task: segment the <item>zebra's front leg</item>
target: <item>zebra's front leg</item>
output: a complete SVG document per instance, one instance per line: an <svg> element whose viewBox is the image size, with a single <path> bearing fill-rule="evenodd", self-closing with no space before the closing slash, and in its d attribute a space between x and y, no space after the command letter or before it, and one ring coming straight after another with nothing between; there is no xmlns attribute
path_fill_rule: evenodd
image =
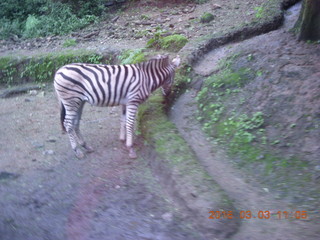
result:
<svg viewBox="0 0 320 240"><path fill-rule="evenodd" d="M129 157L133 159L137 158L137 155L135 150L133 147L133 131L135 122L136 114L138 107L137 105L127 105L126 110L126 145L129 151Z"/></svg>

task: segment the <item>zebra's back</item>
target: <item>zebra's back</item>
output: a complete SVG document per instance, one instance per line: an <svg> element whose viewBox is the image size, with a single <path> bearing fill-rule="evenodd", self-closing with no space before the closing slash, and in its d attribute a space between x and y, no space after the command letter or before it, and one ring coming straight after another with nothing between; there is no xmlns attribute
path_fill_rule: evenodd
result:
<svg viewBox="0 0 320 240"><path fill-rule="evenodd" d="M55 87L58 94L62 99L71 97L71 95L76 98L86 101L93 105L100 106L113 106L122 104L126 104L130 96L137 96L137 92L143 88L142 74L140 69L135 65L105 65L89 64L76 63L70 64L64 66L57 71L54 82Z"/></svg>

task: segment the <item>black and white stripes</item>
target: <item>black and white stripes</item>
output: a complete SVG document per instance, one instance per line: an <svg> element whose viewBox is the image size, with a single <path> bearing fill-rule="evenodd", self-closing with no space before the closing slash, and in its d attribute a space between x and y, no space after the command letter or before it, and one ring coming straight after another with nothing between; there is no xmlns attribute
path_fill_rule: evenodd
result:
<svg viewBox="0 0 320 240"><path fill-rule="evenodd" d="M156 58L140 64L124 65L101 65L77 63L67 65L59 69L56 73L54 81L54 86L61 105L61 123L64 129L69 135L71 145L78 158L82 158L84 154L81 149L80 145L89 152L93 150L85 143L79 129L79 124L84 103L87 102L95 106L113 106L122 105L122 112L120 134L120 140L126 141L126 144L129 149L129 157L135 158L136 154L132 146L132 142L133 128L138 105L147 99L150 94L157 88L162 87L164 93L169 93L174 77L175 69L180 63L180 57L174 59L170 62L168 56L159 56Z"/></svg>

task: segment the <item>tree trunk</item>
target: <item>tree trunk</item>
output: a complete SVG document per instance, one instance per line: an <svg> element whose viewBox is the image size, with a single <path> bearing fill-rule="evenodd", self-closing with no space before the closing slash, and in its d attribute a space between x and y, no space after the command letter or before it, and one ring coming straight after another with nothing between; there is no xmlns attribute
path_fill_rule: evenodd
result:
<svg viewBox="0 0 320 240"><path fill-rule="evenodd" d="M295 25L295 29L298 34L298 39L301 40L320 40L320 0L304 0L302 6L302 7L299 18Z"/></svg>

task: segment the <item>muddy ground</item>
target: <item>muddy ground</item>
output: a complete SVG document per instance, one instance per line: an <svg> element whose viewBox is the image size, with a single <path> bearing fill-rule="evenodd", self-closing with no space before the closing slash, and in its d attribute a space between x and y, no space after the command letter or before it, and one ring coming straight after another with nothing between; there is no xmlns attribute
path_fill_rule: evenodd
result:
<svg viewBox="0 0 320 240"><path fill-rule="evenodd" d="M186 214L187 209L176 203L168 192L171 186L162 186L160 177L150 166L153 159L143 139L137 138L137 146L140 154L138 160L130 160L124 146L118 141L119 129L119 108L94 108L86 105L82 121L82 130L88 142L95 147L95 151L82 160L76 159L69 145L67 136L61 134L58 105L50 84L46 89L5 99L0 99L0 195L0 240L83 239L165 239L221 239L196 228L190 215ZM255 7L263 1L217 1L195 7L191 5L167 6L155 12L153 6L149 8L128 8L124 14L115 14L113 26L107 22L64 37L52 37L34 40L2 41L0 50L1 54L36 54L40 52L64 50L62 46L66 39L75 38L78 42L77 48L91 48L103 51L107 48L122 48L143 47L157 24L172 32L179 32L185 34L192 40L226 27L233 27L244 21L251 21L256 15ZM203 166L235 202L235 206L241 210L263 210L282 211L291 210L292 206L286 202L274 199L273 193L266 192L265 188L230 164L224 154L216 150L213 158L209 157L214 150L204 147L208 145L198 126L194 131L195 124L190 117L195 110L192 103L195 92L178 99L177 105L185 111L177 112L173 120L187 140L193 140L199 143L193 147ZM241 229L232 239L236 240L281 239L317 239L319 233L312 220L302 221L282 220L278 221L250 219L242 222ZM214 71L211 63L226 55L224 53L213 57L209 57L204 65L198 64L198 69L204 76ZM210 8L215 14L214 22L201 27L195 19ZM280 55L287 56L281 50L287 40L295 41L293 36L286 35L277 48ZM265 47L259 57L273 52L274 44ZM277 39L271 33L267 38L258 40L265 43ZM301 45L299 55L308 56ZM225 53L231 52L233 46L225 48ZM126 31L128 21L133 32ZM86 38L89 33L98 32L92 37ZM283 36L284 32L279 32L277 37ZM248 42L249 49L252 42Z"/></svg>
<svg viewBox="0 0 320 240"><path fill-rule="evenodd" d="M170 197L159 184L148 165L149 159L144 158L145 154L136 160L129 160L127 151L118 140L119 128L119 108L95 108L87 106L83 115L82 124L83 131L88 140L96 149L95 153L90 154L83 160L76 159L73 152L70 148L67 135L62 135L59 123L59 111L55 96L51 88L34 96L28 95L17 96L9 99L1 99L1 128L0 149L1 153L0 190L1 194L0 203L1 214L0 229L1 240L88 239L205 239L202 234L193 229L188 219L183 219L183 210L173 204Z"/></svg>

